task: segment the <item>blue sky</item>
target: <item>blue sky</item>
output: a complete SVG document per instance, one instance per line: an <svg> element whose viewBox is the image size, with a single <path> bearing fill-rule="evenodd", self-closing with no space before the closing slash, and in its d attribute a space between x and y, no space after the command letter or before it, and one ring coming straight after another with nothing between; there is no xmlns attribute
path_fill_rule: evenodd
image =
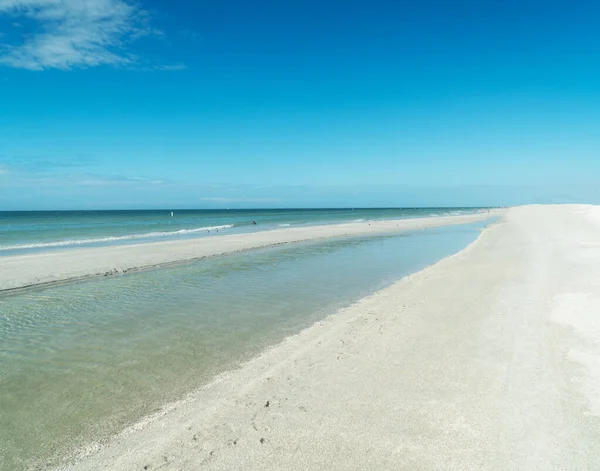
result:
<svg viewBox="0 0 600 471"><path fill-rule="evenodd" d="M141 208L504 205L538 202L600 202L600 35L596 26L600 8L594 2L534 1L407 1L375 0L265 1L221 0L217 2L167 0L0 0L0 209Z"/></svg>

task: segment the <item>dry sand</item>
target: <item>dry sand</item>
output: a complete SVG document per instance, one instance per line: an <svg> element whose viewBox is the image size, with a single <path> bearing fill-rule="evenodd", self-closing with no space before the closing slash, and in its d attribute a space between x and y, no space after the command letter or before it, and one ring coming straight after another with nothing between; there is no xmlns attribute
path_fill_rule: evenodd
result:
<svg viewBox="0 0 600 471"><path fill-rule="evenodd" d="M72 281L89 277L114 275L128 271L144 269L252 249L288 243L335 237L356 236L414 230L440 226L462 224L484 220L499 211L489 213L469 215L352 223L281 229L245 234L222 235L178 241L167 241L133 245L93 248L83 248L39 254L7 257L0 258L0 292L60 282Z"/></svg>
<svg viewBox="0 0 600 471"><path fill-rule="evenodd" d="M509 209L503 221L486 230L478 240L462 252L402 280L300 333L157 415L129 429L76 465L77 470L330 470L592 470L600 470L600 210L587 206L534 206Z"/></svg>

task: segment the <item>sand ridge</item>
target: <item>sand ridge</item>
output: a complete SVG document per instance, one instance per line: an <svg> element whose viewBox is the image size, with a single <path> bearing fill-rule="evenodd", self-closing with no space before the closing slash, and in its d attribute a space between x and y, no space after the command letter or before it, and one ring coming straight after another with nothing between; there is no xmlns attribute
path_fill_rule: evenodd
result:
<svg viewBox="0 0 600 471"><path fill-rule="evenodd" d="M36 254L0 257L0 293L3 292L85 279L90 277L118 275L132 271L148 269L247 250L283 244L335 237L363 236L415 230L448 225L464 224L485 220L494 214L498 214L500 210L496 210L491 213L364 222L278 229L241 234L220 235L186 240L91 248L79 248Z"/></svg>

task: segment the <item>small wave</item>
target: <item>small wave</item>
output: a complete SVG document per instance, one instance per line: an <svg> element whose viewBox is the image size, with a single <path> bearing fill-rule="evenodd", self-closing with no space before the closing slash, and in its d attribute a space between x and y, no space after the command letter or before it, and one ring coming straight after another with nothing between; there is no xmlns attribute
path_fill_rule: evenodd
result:
<svg viewBox="0 0 600 471"><path fill-rule="evenodd" d="M292 224L287 223L285 224L279 224L278 227L288 227Z"/></svg>
<svg viewBox="0 0 600 471"><path fill-rule="evenodd" d="M351 222L365 222L365 219L356 219Z"/></svg>
<svg viewBox="0 0 600 471"><path fill-rule="evenodd" d="M210 226L191 229L183 229L175 231L155 232L139 234L135 234L122 236L113 236L100 238L80 239L76 239L38 243L22 244L16 245L0 246L0 251L28 249L41 248L66 247L87 244L110 242L141 239L152 238L175 236L209 231L226 229L234 227L233 225L221 225L217 226Z"/></svg>

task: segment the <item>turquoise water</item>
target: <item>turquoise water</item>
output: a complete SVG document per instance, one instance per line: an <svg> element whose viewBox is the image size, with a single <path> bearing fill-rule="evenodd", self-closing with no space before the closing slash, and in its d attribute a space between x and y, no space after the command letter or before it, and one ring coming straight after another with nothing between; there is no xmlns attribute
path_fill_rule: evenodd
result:
<svg viewBox="0 0 600 471"><path fill-rule="evenodd" d="M62 456L87 443L107 438L124 427L204 384L217 373L234 368L266 347L406 275L460 250L477 237L481 224L433 229L393 236L334 240L299 244L255 251L128 275L87 281L0 297L0 470L16 470L34 466L45 469L59 462Z"/></svg>
<svg viewBox="0 0 600 471"><path fill-rule="evenodd" d="M434 208L416 209L407 208L403 209L330 209L266 210L179 210L111 211L55 211L33 212L0 212L0 256L76 247L135 243L194 237L202 237L225 233L244 232L290 226L346 222L360 220L393 219L439 215L471 213L475 208Z"/></svg>

